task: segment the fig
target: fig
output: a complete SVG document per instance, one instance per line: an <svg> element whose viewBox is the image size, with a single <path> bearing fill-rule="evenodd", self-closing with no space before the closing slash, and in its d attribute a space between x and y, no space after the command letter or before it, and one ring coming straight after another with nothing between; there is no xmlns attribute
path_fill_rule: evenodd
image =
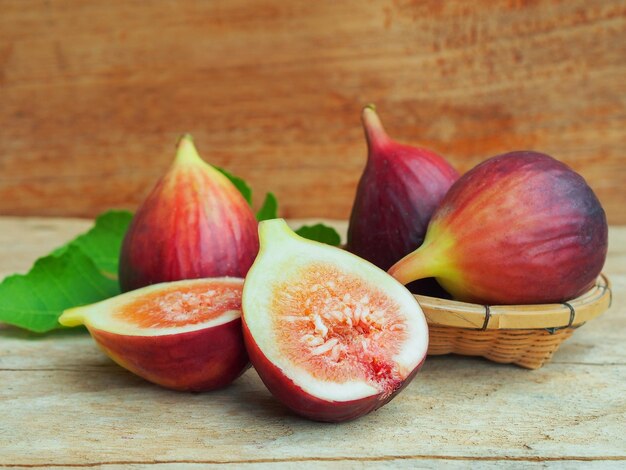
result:
<svg viewBox="0 0 626 470"><path fill-rule="evenodd" d="M412 380L425 359L428 342L428 331L424 315L414 296L403 286L384 271L370 263L344 250L302 238L291 231L281 218L259 223L260 252L245 280L242 303L244 340L252 363L262 380L275 397L294 412L312 420L338 422L357 418L384 405Z"/></svg>
<svg viewBox="0 0 626 470"><path fill-rule="evenodd" d="M182 391L207 391L223 387L231 383L250 365L243 341L241 326L241 299L243 284L242 278L220 278L187 280L156 284L139 289L90 305L71 309L64 312L58 320L64 326L85 325L93 338L103 351L119 365L149 381L167 388Z"/></svg>
<svg viewBox="0 0 626 470"><path fill-rule="evenodd" d="M373 263L386 271L396 262L422 244L428 224L435 209L452 184L458 179L459 174L445 159L430 150L396 143L388 137L373 106L369 105L362 110L362 120L368 147L368 156L365 169L360 179L350 218L347 239L347 250Z"/></svg>
<svg viewBox="0 0 626 470"><path fill-rule="evenodd" d="M433 216L423 245L392 266L389 272L402 283L433 276L455 299L486 304L527 304L564 302L580 295L591 287L602 269L606 257L608 228L605 213L595 194L582 177L564 164L547 155L530 151L517 151L488 159L464 175L451 187Z"/></svg>
<svg viewBox="0 0 626 470"><path fill-rule="evenodd" d="M125 292L151 284L188 279L230 276L244 278L258 251L257 222L249 204L226 176L200 158L190 136L186 135L181 138L174 163L156 185L134 216L123 243L120 256L119 279L121 290Z"/></svg>

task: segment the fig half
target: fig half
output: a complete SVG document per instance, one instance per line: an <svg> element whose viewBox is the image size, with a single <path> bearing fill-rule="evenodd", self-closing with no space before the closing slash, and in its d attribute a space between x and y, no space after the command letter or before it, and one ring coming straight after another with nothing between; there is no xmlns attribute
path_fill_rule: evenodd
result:
<svg viewBox="0 0 626 470"><path fill-rule="evenodd" d="M123 294L91 305L66 310L58 320L64 326L85 325L96 342L108 356L121 366L149 381L170 389L186 391L208 391L226 386L239 376L249 365L241 330L241 299L243 280L236 278L211 278L157 284Z"/></svg>
<svg viewBox="0 0 626 470"><path fill-rule="evenodd" d="M346 251L302 238L292 232L281 218L259 223L260 251L245 280L242 300L244 340L252 363L263 381L276 398L296 413L314 420L336 422L357 418L384 405L411 381L425 359L428 342L428 331L424 315L414 296L401 284L376 266Z"/></svg>

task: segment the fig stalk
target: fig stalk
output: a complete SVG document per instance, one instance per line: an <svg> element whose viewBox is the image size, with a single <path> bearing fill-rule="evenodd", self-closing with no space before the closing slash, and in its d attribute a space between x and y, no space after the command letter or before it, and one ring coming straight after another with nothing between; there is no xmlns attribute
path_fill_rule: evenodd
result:
<svg viewBox="0 0 626 470"><path fill-rule="evenodd" d="M205 163L201 158L195 146L192 135L187 133L182 135L179 140L177 146L177 150L174 164L195 164L204 165Z"/></svg>
<svg viewBox="0 0 626 470"><path fill-rule="evenodd" d="M379 150L385 146L390 142L390 138L386 132L373 104L369 104L362 110L362 120L369 151L368 154L368 158L377 155Z"/></svg>

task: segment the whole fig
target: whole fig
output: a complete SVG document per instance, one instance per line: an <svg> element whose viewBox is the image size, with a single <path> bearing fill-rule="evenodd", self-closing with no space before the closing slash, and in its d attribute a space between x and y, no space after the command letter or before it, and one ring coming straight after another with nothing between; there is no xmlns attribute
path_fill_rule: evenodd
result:
<svg viewBox="0 0 626 470"><path fill-rule="evenodd" d="M494 157L482 163L464 175L451 187L433 216L423 245L390 268L389 273L405 284L417 279L435 276L440 284L457 299L486 304L528 304L564 302L582 294L592 286L600 272L606 259L608 229L605 213L595 194L582 177L564 164L547 155L529 151L518 151Z"/></svg>
<svg viewBox="0 0 626 470"><path fill-rule="evenodd" d="M190 136L181 137L174 163L156 185L134 216L123 243L120 257L119 280L122 291L129 291L151 284L188 279L229 276L244 278L258 251L259 244L256 219L246 200L226 176L200 158Z"/></svg>
<svg viewBox="0 0 626 470"><path fill-rule="evenodd" d="M362 110L362 119L368 146L368 157L365 169L360 179L350 218L347 239L347 250L386 270L395 262L421 245L433 212L450 187L459 176L456 170L440 156L429 150L396 143L388 137L373 106L369 105Z"/></svg>

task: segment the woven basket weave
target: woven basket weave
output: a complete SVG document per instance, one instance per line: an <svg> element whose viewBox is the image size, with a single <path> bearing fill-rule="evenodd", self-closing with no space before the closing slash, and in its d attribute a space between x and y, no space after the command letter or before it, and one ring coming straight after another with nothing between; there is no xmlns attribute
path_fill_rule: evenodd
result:
<svg viewBox="0 0 626 470"><path fill-rule="evenodd" d="M610 284L606 276L600 274L594 287L580 297L562 304L489 306L447 300L426 296L416 295L428 321L430 338L428 355L456 354L472 356L480 356L499 363L512 363L528 369L537 369L550 359L562 342L571 336L576 329L608 309L611 302L611 293Z"/></svg>

